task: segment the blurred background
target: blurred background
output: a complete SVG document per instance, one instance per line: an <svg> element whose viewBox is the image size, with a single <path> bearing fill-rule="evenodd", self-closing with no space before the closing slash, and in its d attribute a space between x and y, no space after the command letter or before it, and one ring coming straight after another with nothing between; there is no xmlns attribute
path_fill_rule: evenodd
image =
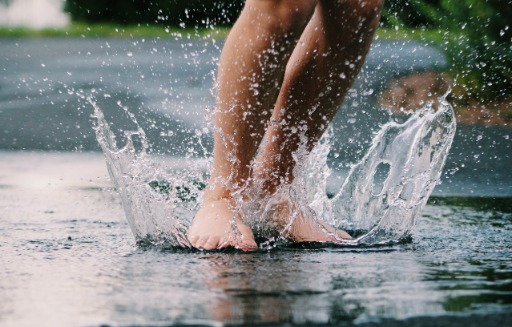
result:
<svg viewBox="0 0 512 327"><path fill-rule="evenodd" d="M390 29L381 33L391 34L395 37L410 38L431 44L442 50L449 62L446 68L450 78L456 82L454 93L458 103L471 106L467 110L474 109L475 101L494 102L487 109L496 111L499 101L511 102L512 86L512 59L510 18L512 14L512 2L507 0L398 0L385 2L385 8L382 17L382 29ZM127 0L0 0L0 24L3 35L23 34L23 28L48 29L41 35L59 33L50 29L72 30L73 26L102 24L120 26L137 26L141 29L149 27L176 27L202 29L232 26L243 6L244 0ZM511 116L504 113L502 119L509 120ZM496 112L497 117L502 115Z"/></svg>

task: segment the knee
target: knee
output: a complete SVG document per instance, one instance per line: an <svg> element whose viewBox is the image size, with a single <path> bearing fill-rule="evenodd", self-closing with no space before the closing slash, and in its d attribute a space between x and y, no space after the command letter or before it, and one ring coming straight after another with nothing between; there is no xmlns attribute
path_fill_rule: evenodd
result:
<svg viewBox="0 0 512 327"><path fill-rule="evenodd" d="M316 4L319 0L248 0L246 3L246 9L251 10L256 17L253 18L255 24L265 24L267 28L273 29L280 33L301 32L313 14Z"/></svg>

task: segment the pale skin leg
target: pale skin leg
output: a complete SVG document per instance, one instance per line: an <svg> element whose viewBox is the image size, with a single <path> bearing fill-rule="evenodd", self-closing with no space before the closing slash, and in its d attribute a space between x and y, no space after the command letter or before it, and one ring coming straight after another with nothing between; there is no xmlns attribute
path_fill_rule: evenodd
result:
<svg viewBox="0 0 512 327"><path fill-rule="evenodd" d="M278 186L293 181L292 171L295 164L292 154L297 150L301 142L300 136L305 133L308 152L313 148L332 120L354 80L359 72L369 48L377 25L383 0L348 0L342 1L320 0L314 14L299 41L288 63L283 83L273 111L272 123L267 129L260 153L256 159L255 179L264 180L266 193L272 193ZM312 225L312 217L298 216L291 226L290 237L296 241L336 242L351 237L346 233L335 229L319 221ZM290 209L282 208L285 213Z"/></svg>
<svg viewBox="0 0 512 327"><path fill-rule="evenodd" d="M263 135L265 125L271 114L284 74L286 64L303 30L313 13L317 1L275 0L248 0L242 13L228 36L220 60L217 81L217 95L214 119L214 158L212 174L199 211L196 215L188 232L188 239L193 247L204 249L232 247L248 250L256 248L254 238L249 228L241 222L241 217L233 217L235 204L233 194L241 189L250 175L250 166ZM239 230L233 234L233 227Z"/></svg>
<svg viewBox="0 0 512 327"><path fill-rule="evenodd" d="M381 4L381 0L321 0L248 0L242 13L227 39L219 64L216 110L214 118L214 159L212 175L200 209L187 233L191 246L202 249L215 249L230 247L251 250L257 248L250 228L243 223L241 217L235 217L235 193L242 192L250 177L263 179L266 191L272 193L280 184L291 182L294 163L292 153L298 148L299 138L295 128L306 129L308 148L312 148L324 131L331 120L358 72L369 47ZM297 241L334 241L349 236L343 232L337 232L331 227L314 223L309 217L301 217L291 226L290 236ZM274 122L286 122L287 126L270 125L264 135L265 126L271 114ZM263 136L263 144L251 177L251 166Z"/></svg>

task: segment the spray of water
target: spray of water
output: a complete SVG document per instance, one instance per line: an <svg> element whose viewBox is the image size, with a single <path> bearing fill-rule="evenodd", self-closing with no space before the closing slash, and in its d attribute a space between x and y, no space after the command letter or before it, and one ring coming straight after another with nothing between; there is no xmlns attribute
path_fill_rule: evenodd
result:
<svg viewBox="0 0 512 327"><path fill-rule="evenodd" d="M362 160L352 168L342 187L332 199L328 199L317 189L311 196L309 201L317 214L324 218L331 224L339 228L352 231L359 236L352 243L369 245L395 242L408 237L416 219L421 212L439 179L455 134L456 124L452 106L443 98L439 99L439 109L435 113L431 103L415 113L404 124L386 123L375 137L369 150ZM322 168L311 163L309 173L313 175ZM313 154L310 160L317 155Z"/></svg>
<svg viewBox="0 0 512 327"><path fill-rule="evenodd" d="M326 194L326 185L332 173L327 164L330 141L329 133L321 140L312 152L297 151L293 183L280 188L275 194L262 197L260 192L245 192L258 195L253 198L245 198L236 206L265 248L286 242L292 221L306 215L312 217L314 221L348 231L355 237L351 240L339 240L345 245L372 245L398 242L410 236L415 220L420 213L439 179L455 133L456 126L453 109L443 96L439 100L437 112L429 104L415 113L403 124L392 122L386 124L376 136L366 156L352 168L341 188L332 197ZM144 131L139 127L134 131L125 131L123 146L118 146L101 110L93 100L88 99L94 108L96 137L105 155L109 173L121 197L127 220L137 241L152 245L176 247L191 247L185 235L192 219L200 204L209 169L207 160L195 160L183 158L163 161L147 154L148 145ZM282 215L283 206L287 209L288 222L275 225L275 215ZM134 123L139 126L135 117L124 108Z"/></svg>

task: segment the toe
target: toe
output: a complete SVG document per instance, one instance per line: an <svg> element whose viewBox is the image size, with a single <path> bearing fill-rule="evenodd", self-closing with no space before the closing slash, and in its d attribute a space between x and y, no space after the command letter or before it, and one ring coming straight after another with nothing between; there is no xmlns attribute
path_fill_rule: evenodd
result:
<svg viewBox="0 0 512 327"><path fill-rule="evenodd" d="M192 247L197 247L197 242L199 241L200 237L196 235L187 235L187 238L189 242Z"/></svg>
<svg viewBox="0 0 512 327"><path fill-rule="evenodd" d="M241 248L244 251L256 251L258 248L257 244L254 242L252 243L244 243Z"/></svg>
<svg viewBox="0 0 512 327"><path fill-rule="evenodd" d="M352 238L349 234L342 230L337 229L323 222L319 221L318 220L318 225L320 234L324 234L324 237L319 236L324 239L325 242L329 242L338 243L343 242L343 241L348 239L352 239Z"/></svg>
<svg viewBox="0 0 512 327"><path fill-rule="evenodd" d="M246 239L248 240L241 240L237 245L236 243L235 247L244 251L254 251L258 248L256 243L254 240L250 240Z"/></svg>
<svg viewBox="0 0 512 327"><path fill-rule="evenodd" d="M200 250L204 250L206 248L204 247L208 240L208 237L199 237L199 238L196 242L194 246L196 248Z"/></svg>
<svg viewBox="0 0 512 327"><path fill-rule="evenodd" d="M222 240L224 241L219 241L217 248L220 249L224 249L228 248L233 247L233 244L228 240Z"/></svg>
<svg viewBox="0 0 512 327"><path fill-rule="evenodd" d="M205 250L209 250L218 249L219 241L220 240L216 237L209 237L202 247Z"/></svg>
<svg viewBox="0 0 512 327"><path fill-rule="evenodd" d="M346 240L350 240L353 238L348 233L342 230L337 230L336 233L336 235L338 239Z"/></svg>

